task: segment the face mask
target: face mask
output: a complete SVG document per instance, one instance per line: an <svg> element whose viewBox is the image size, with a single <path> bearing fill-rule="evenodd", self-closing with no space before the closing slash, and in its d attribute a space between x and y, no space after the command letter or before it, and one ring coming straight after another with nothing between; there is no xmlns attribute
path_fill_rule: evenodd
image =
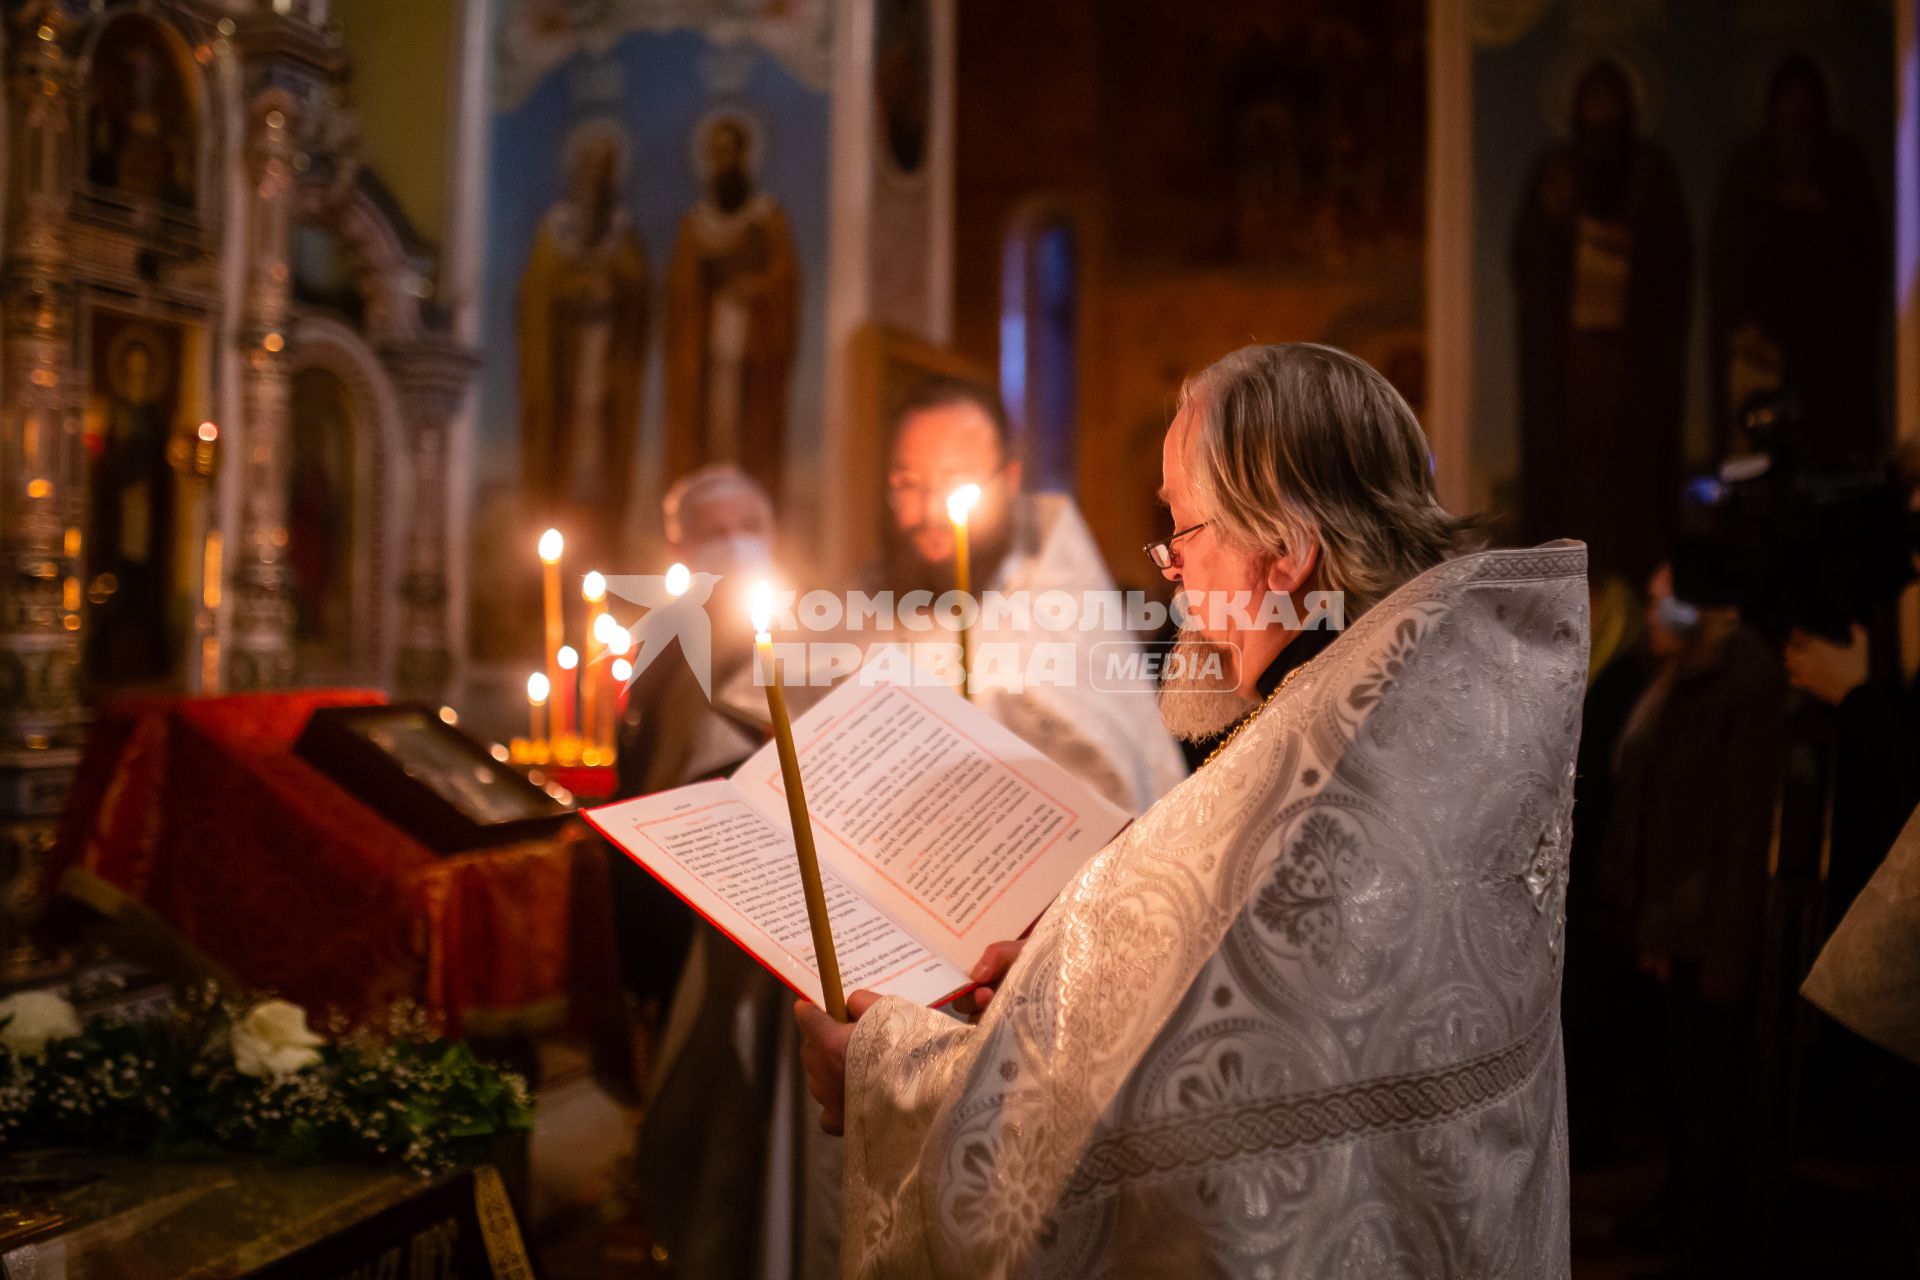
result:
<svg viewBox="0 0 1920 1280"><path fill-rule="evenodd" d="M1697 607L1671 595L1656 599L1655 614L1662 626L1673 633L1683 635L1689 633L1697 627L1700 619L1700 613Z"/></svg>
<svg viewBox="0 0 1920 1280"><path fill-rule="evenodd" d="M746 534L734 534L723 538L711 539L698 544L689 551L691 567L702 571L720 574L745 573L768 568L772 562L771 546L763 536Z"/></svg>

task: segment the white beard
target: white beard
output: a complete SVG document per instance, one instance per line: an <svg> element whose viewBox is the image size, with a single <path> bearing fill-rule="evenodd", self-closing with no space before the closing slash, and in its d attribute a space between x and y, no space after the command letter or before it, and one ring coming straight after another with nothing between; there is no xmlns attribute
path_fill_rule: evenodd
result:
<svg viewBox="0 0 1920 1280"><path fill-rule="evenodd" d="M1238 693L1239 663L1233 647L1205 639L1193 631L1183 630L1174 644L1172 670L1157 693L1157 705L1164 724L1174 736L1190 744L1204 741L1228 730L1257 704ZM1216 657L1221 661L1211 665L1207 659Z"/></svg>

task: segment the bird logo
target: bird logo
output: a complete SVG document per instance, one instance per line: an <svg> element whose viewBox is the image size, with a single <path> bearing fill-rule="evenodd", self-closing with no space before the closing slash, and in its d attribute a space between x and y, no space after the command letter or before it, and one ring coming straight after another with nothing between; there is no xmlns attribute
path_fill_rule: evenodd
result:
<svg viewBox="0 0 1920 1280"><path fill-rule="evenodd" d="M722 576L702 571L684 575L684 590L677 593L672 588L682 585L665 575L615 575L606 577L607 591L647 611L629 630L637 649L632 660L634 679L676 642L705 696L711 701L711 626L706 606Z"/></svg>

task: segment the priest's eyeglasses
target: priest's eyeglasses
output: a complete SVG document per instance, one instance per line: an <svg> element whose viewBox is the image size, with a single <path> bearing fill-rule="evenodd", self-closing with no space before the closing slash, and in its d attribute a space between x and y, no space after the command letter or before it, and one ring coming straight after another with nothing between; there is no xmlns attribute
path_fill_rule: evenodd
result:
<svg viewBox="0 0 1920 1280"><path fill-rule="evenodd" d="M1178 567L1181 562L1179 554L1172 544L1176 541L1197 532L1206 527L1208 522L1200 522L1175 531L1164 539L1146 544L1142 549L1153 565L1162 571Z"/></svg>

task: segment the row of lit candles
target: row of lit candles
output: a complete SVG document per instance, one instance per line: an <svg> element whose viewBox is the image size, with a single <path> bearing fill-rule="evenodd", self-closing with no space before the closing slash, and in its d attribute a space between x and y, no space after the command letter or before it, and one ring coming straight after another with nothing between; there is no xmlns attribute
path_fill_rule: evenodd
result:
<svg viewBox="0 0 1920 1280"><path fill-rule="evenodd" d="M749 604L760 683L765 688L772 734L778 754L826 1011L840 1022L847 1019L844 996L791 723L771 633L776 597L772 583L762 580L751 593ZM582 726L580 763L612 762L612 722L619 689L632 677L631 663L624 656L630 644L629 634L605 613L605 581L599 573L589 573L583 581L583 596L588 606L589 674L601 657L609 680L585 679L581 685ZM578 668L578 656L564 642L559 565L565 542L556 529L545 532L538 548L545 571L546 628L548 672L534 672L528 679L531 736L524 754L516 741L515 760L540 763L555 757L569 740L562 721L549 736L546 709L557 688L561 709L570 705L574 688L559 681ZM951 492L946 503L955 538L956 588L963 596L971 593L968 520L982 493L977 484L966 484ZM687 590L692 576L683 564L670 567L665 584L670 595L677 598ZM963 692L969 665L969 637L964 626L961 631ZM596 641L605 652L595 653Z"/></svg>
<svg viewBox="0 0 1920 1280"><path fill-rule="evenodd" d="M528 675L526 689L529 708L529 737L511 743L511 759L521 764L611 765L616 755L616 733L620 692L632 676L630 633L606 610L606 578L596 570L582 577L581 596L586 609L586 657L566 642L560 569L566 541L558 529L548 529L539 540L538 552L543 568L545 667Z"/></svg>

